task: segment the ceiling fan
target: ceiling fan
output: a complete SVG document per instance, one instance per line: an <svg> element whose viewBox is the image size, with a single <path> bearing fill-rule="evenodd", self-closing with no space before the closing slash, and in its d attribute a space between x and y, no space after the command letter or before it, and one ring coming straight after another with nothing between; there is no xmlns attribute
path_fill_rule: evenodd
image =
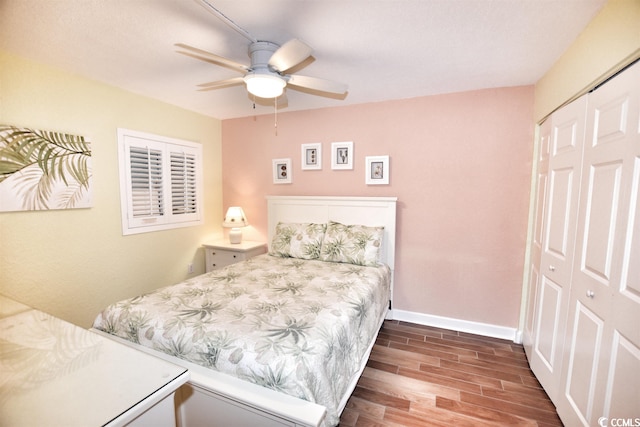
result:
<svg viewBox="0 0 640 427"><path fill-rule="evenodd" d="M212 90L236 85L245 84L249 93L260 98L276 98L282 95L285 87L310 89L316 92L339 95L345 95L348 88L345 84L319 78L286 73L291 69L302 63L311 56L313 49L298 39L292 39L280 46L276 43L256 39L228 18L206 0L198 0L208 9L250 41L249 50L250 64L246 65L188 45L180 43L174 45L179 48L177 52L194 58L235 70L244 75L240 77L235 77L223 80L200 84L200 90Z"/></svg>

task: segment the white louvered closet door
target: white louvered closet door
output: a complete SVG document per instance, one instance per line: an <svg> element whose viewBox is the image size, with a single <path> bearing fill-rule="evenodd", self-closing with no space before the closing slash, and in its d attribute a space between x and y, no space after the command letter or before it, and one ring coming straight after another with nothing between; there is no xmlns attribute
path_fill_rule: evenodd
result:
<svg viewBox="0 0 640 427"><path fill-rule="evenodd" d="M562 376L562 395L557 402L558 412L566 425L579 426L614 425L608 422L612 419L640 420L640 210L639 206L640 168L640 62L589 95L582 179L581 183L575 258L565 346L567 357Z"/></svg>

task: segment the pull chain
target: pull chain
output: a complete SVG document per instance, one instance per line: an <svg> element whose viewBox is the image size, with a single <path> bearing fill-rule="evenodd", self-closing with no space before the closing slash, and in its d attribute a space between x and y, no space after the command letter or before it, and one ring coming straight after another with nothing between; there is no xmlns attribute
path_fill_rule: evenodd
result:
<svg viewBox="0 0 640 427"><path fill-rule="evenodd" d="M277 97L275 97L274 100L274 124L275 136L278 136L277 119Z"/></svg>

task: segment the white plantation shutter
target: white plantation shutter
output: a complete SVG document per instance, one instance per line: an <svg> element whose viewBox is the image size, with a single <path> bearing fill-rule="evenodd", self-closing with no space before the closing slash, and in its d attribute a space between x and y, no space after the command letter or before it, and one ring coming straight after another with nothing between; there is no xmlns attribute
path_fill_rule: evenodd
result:
<svg viewBox="0 0 640 427"><path fill-rule="evenodd" d="M123 228L123 234L129 234L202 224L203 213L202 190L202 150L201 145L186 141L171 139L123 129L119 129L119 149L121 169L121 188Z"/></svg>
<svg viewBox="0 0 640 427"><path fill-rule="evenodd" d="M171 170L171 188L172 214L177 215L192 214L197 211L196 178L196 160L195 155L183 152L171 152L170 156Z"/></svg>
<svg viewBox="0 0 640 427"><path fill-rule="evenodd" d="M163 172L162 151L147 148L132 146L129 151L130 159L131 183L131 191L132 205L131 214L133 218L162 216L164 212L163 181Z"/></svg>

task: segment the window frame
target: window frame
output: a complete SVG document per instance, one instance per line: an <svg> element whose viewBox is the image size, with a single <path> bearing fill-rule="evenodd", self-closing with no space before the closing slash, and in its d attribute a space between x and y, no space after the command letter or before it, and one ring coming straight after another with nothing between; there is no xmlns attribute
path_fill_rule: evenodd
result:
<svg viewBox="0 0 640 427"><path fill-rule="evenodd" d="M118 148L122 233L127 235L201 225L204 223L203 176L202 145L195 142L173 138L122 128L118 128ZM136 166L132 167L132 147L137 153L133 157ZM145 158L145 151L155 153ZM139 187L138 192L134 191L135 184ZM148 191L148 195L143 194Z"/></svg>

